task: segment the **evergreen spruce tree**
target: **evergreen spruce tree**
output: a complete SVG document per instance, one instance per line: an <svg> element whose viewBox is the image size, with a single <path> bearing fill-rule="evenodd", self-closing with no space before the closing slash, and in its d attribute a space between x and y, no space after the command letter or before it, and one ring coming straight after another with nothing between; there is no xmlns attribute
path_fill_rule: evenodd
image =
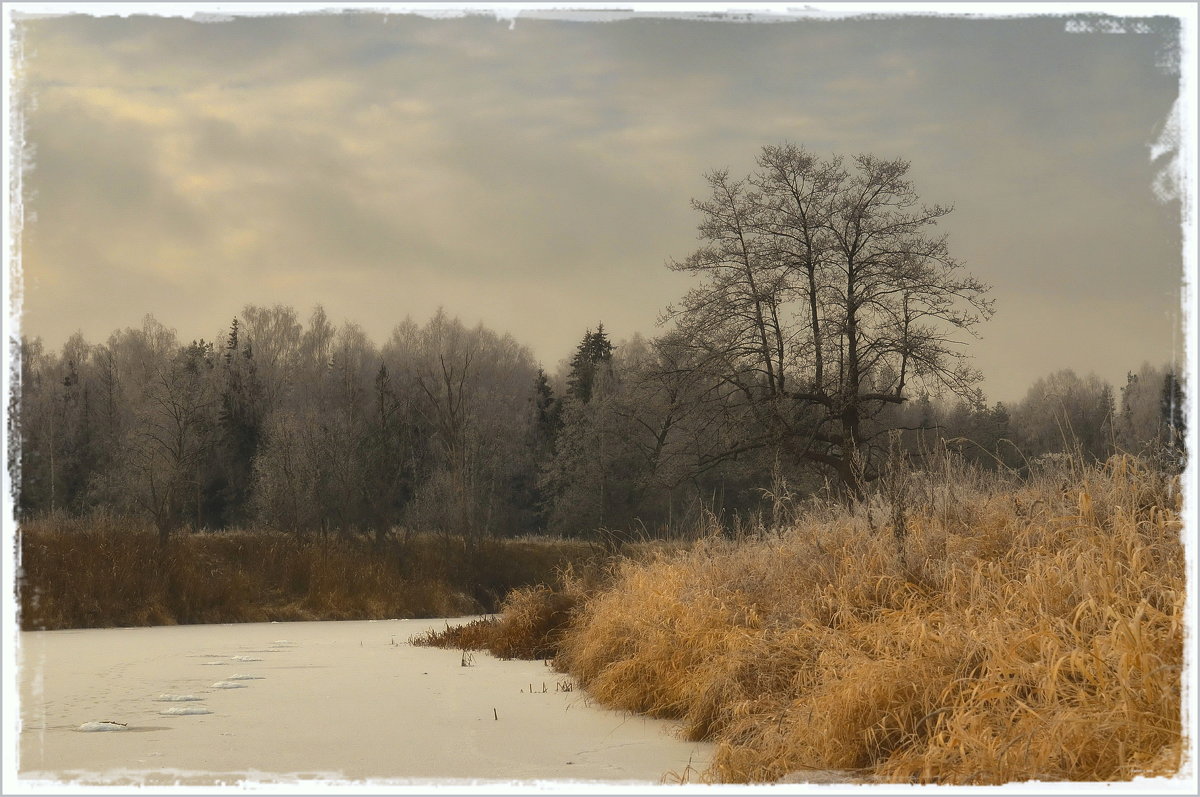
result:
<svg viewBox="0 0 1200 797"><path fill-rule="evenodd" d="M571 369L567 382L568 395L578 401L584 403L591 401L598 373L606 366L610 366L612 357L613 347L605 332L602 322L594 333L588 329L571 362Z"/></svg>
<svg viewBox="0 0 1200 797"><path fill-rule="evenodd" d="M1187 459L1186 438L1186 423L1183 388L1180 381L1173 370L1168 370L1164 378L1160 402L1162 422L1166 429L1166 456L1169 467L1177 468L1180 473L1186 468Z"/></svg>
<svg viewBox="0 0 1200 797"><path fill-rule="evenodd" d="M534 421L535 439L535 448L540 452L552 452L555 438L562 425L562 400L554 396L553 390L543 369L539 368L535 382L534 393L535 417Z"/></svg>
<svg viewBox="0 0 1200 797"><path fill-rule="evenodd" d="M253 461L262 439L263 420L262 392L249 342L243 346L239 338L239 321L235 318L232 322L225 349L223 366L224 370L218 419L221 474L215 488L217 506L212 507L217 525L224 526L248 521Z"/></svg>

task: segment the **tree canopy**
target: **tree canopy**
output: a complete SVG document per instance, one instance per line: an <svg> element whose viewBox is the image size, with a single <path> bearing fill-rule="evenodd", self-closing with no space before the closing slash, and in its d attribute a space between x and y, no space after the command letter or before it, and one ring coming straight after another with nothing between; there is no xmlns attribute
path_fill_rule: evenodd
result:
<svg viewBox="0 0 1200 797"><path fill-rule="evenodd" d="M909 177L909 162L865 156L821 158L794 144L763 147L754 173L736 180L724 169L707 174L710 196L692 203L699 216L700 247L682 260L670 260L669 268L694 274L702 281L666 313L693 354L693 365L722 386L709 397L745 417L749 433L726 453L769 444L782 445L791 456L833 472L850 494L861 495L863 483L876 477L883 447L874 442L882 430L872 426L885 406L906 401L915 385L970 396L980 376L968 363L963 344L992 312L986 286L964 271L935 227L952 209L922 203Z"/></svg>

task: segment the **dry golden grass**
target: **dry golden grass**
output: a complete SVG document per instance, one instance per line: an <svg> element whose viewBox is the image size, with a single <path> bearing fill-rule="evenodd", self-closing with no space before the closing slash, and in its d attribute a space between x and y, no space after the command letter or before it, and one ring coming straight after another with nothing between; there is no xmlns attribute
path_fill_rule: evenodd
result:
<svg viewBox="0 0 1200 797"><path fill-rule="evenodd" d="M498 617L480 618L458 626L447 626L441 631L430 630L411 639L412 644L467 650L485 650L500 658L511 659L552 659L558 654L563 635L572 622L578 606L597 591L606 580L614 559L605 561L593 561L578 569L569 563L556 572L552 587L541 584L513 590L504 600ZM630 557L637 557L637 550L630 550Z"/></svg>
<svg viewBox="0 0 1200 797"><path fill-rule="evenodd" d="M539 585L516 589L505 599L499 618L483 618L455 627L448 626L442 631L430 631L415 637L411 640L414 644L466 650L487 650L497 657L507 659L550 659L556 655L561 635L569 623L577 601L572 595Z"/></svg>
<svg viewBox="0 0 1200 797"><path fill-rule="evenodd" d="M612 586L586 602L562 640L557 663L604 705L680 720L688 739L712 739L719 746L706 780L721 782L772 782L792 772L841 770L865 779L899 782L993 784L1030 779L1104 781L1172 773L1181 757L1181 683L1185 566L1176 483L1122 456L1101 467L1041 475L1026 483L1006 484L995 478L911 475L898 514L883 500L851 512L830 505L813 507L791 529L750 542L707 541L688 552L621 566ZM890 521L903 516L906 535L899 541Z"/></svg>
<svg viewBox="0 0 1200 797"><path fill-rule="evenodd" d="M464 624L452 626L447 623L442 630L431 629L411 637L410 642L415 645L450 649L471 650L488 650L492 640L496 637L500 618L492 617L484 617L472 620Z"/></svg>
<svg viewBox="0 0 1200 797"><path fill-rule="evenodd" d="M177 535L161 548L152 528L127 519L99 516L88 518L48 518L23 524L20 541L22 576L18 587L22 629L37 629L284 620L334 620L453 616L497 610L502 595L516 587L548 581L565 563L586 561L597 555L587 543L540 539L484 539L470 544L459 537L415 536L376 551L366 539L303 539L267 532L230 532Z"/></svg>

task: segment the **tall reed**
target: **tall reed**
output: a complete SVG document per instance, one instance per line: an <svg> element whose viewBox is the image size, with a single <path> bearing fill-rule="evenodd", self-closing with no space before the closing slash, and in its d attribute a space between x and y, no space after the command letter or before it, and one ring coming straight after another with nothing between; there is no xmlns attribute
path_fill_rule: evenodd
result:
<svg viewBox="0 0 1200 797"><path fill-rule="evenodd" d="M1186 579L1177 482L1128 457L1115 457L1105 465L1045 471L1022 482L961 472L907 474L905 487L850 510L832 503L812 504L787 528L739 543L713 538L686 552L623 565L611 587L584 603L561 640L557 665L577 678L596 700L611 707L680 720L687 739L713 739L718 749L705 779L720 782L773 781L807 771L842 770L852 777L900 782L990 784L1031 779L1105 781L1175 772L1181 759L1181 679Z"/></svg>
<svg viewBox="0 0 1200 797"><path fill-rule="evenodd" d="M37 629L282 620L332 620L454 616L495 611L507 591L552 580L555 570L570 562L583 562L597 555L587 543L544 539L466 539L433 535L410 535L379 549L363 538L302 538L267 532L227 532L177 535L162 547L148 524L120 517L101 515L83 518L49 517L23 524L20 535L21 567L18 592L22 629Z"/></svg>

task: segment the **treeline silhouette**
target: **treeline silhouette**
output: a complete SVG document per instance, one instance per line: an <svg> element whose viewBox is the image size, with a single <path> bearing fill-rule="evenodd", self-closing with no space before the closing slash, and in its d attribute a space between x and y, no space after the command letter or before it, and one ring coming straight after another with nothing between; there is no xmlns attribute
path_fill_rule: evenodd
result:
<svg viewBox="0 0 1200 797"><path fill-rule="evenodd" d="M637 335L615 344L602 324L584 333L571 360L548 374L513 337L463 323L441 311L423 325L405 319L379 347L353 322L335 326L318 305L304 324L290 306L249 306L212 340L179 341L175 332L148 315L140 327L115 331L104 343L89 343L78 333L53 353L38 339L20 341L20 383L9 418L20 449L16 509L23 520L51 514L137 515L152 521L163 540L179 529L263 528L298 535L367 535L379 543L403 529L477 538L543 533L559 536L675 536L713 519L728 525L769 507L781 488L799 496L839 486L803 455L801 438L763 434L770 421L712 400L720 379L687 363L691 352L671 332L651 341ZM1027 471L1060 453L1101 461L1117 450L1142 455L1164 471L1182 467L1184 419L1181 381L1171 368L1144 365L1117 391L1101 379L1063 370L1041 379L1014 405L988 404L981 394L946 401L927 394L886 406L863 422L872 462L902 456L918 467L922 457L941 446L982 468Z"/></svg>

